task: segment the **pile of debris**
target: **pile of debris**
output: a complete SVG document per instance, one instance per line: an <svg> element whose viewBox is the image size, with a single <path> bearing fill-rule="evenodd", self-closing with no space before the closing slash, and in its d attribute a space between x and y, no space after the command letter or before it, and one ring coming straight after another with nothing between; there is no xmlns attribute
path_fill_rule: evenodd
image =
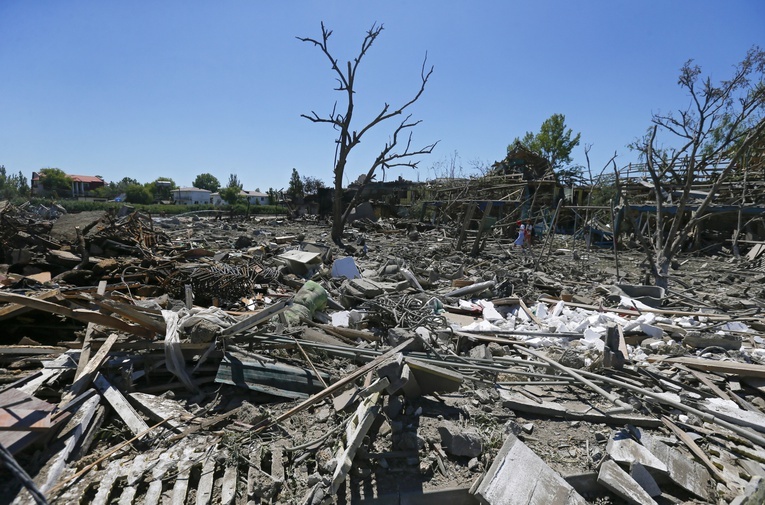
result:
<svg viewBox="0 0 765 505"><path fill-rule="evenodd" d="M193 216L155 219L127 208L117 214L87 213L52 216L6 205L1 212L0 248L6 263L0 271L0 318L4 329L0 349L0 400L1 492L8 502L145 503L434 503L526 504L531 503L762 503L765 498L765 274L754 266L720 257L687 257L667 290L641 285L640 253L606 251L578 251L560 235L526 250L513 250L489 234L478 256L455 247L462 223L442 227L402 221L359 221L346 234L347 246L340 248L329 241L327 227L315 221L284 221L272 217L240 222L210 220Z"/></svg>

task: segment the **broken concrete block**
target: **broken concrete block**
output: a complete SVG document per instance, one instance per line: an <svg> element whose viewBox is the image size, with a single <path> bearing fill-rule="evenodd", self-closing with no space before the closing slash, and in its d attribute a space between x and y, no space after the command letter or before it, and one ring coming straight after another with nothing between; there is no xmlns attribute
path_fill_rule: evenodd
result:
<svg viewBox="0 0 765 505"><path fill-rule="evenodd" d="M491 352L485 344L480 344L470 349L469 354L471 358L478 359L491 360L492 356Z"/></svg>
<svg viewBox="0 0 765 505"><path fill-rule="evenodd" d="M397 354L382 362L376 369L378 377L388 379L390 383L386 391L390 394L396 393L401 386L401 376L403 365L403 354L397 352Z"/></svg>
<svg viewBox="0 0 765 505"><path fill-rule="evenodd" d="M610 460L602 463L598 477L598 483L611 491L629 503L637 505L646 505L651 504L656 505L656 503L651 497L632 477L619 467L616 462Z"/></svg>
<svg viewBox="0 0 765 505"><path fill-rule="evenodd" d="M337 412L346 411L350 411L355 403L359 400L359 388L353 387L336 395L333 399L333 407Z"/></svg>
<svg viewBox="0 0 765 505"><path fill-rule="evenodd" d="M82 260L80 257L70 252L61 250L49 250L46 256L47 261L53 264L59 265L67 267L73 267L78 265Z"/></svg>
<svg viewBox="0 0 765 505"><path fill-rule="evenodd" d="M710 477L709 473L705 467L697 463L677 450L658 440L657 438L644 433L641 439L642 444L658 459L667 467L667 472L671 480L684 489L705 500L708 498L707 487Z"/></svg>
<svg viewBox="0 0 765 505"><path fill-rule="evenodd" d="M401 383L401 387L400 388L406 398L410 398L411 399L420 397L422 395L422 391L417 380L413 374L410 367L405 363L402 368L400 379Z"/></svg>
<svg viewBox="0 0 765 505"><path fill-rule="evenodd" d="M668 473L667 465L654 455L651 451L644 447L626 434L620 431L615 433L608 442L606 450L613 460L624 465L629 465L636 462L641 464L650 469L664 474Z"/></svg>
<svg viewBox="0 0 765 505"><path fill-rule="evenodd" d="M720 347L727 350L737 350L741 348L742 342L742 337L737 335L727 334L720 332L712 334L695 331L688 331L683 338L683 344L698 349L704 349L708 347Z"/></svg>
<svg viewBox="0 0 765 505"><path fill-rule="evenodd" d="M441 367L427 363L414 359L408 358L407 363L423 394L455 392L458 391L463 381L463 377L460 373Z"/></svg>
<svg viewBox="0 0 765 505"><path fill-rule="evenodd" d="M297 275L305 275L310 271L319 267L322 263L321 257L318 253L295 250L291 250L277 256L277 258L287 265L291 272Z"/></svg>
<svg viewBox="0 0 765 505"><path fill-rule="evenodd" d="M445 421L438 429L441 439L442 446L447 453L456 456L478 457L483 451L482 440L480 436L474 429L461 427L451 422Z"/></svg>
<svg viewBox="0 0 765 505"><path fill-rule="evenodd" d="M541 504L572 505L585 505L586 501L556 472L515 436L509 435L489 469L473 493L482 505L518 505Z"/></svg>
<svg viewBox="0 0 765 505"><path fill-rule="evenodd" d="M192 343L198 343L211 342L220 330L220 326L206 319L201 319L189 328L189 338Z"/></svg>
<svg viewBox="0 0 765 505"><path fill-rule="evenodd" d="M383 288L376 283L370 280L361 278L352 279L348 282L348 286L353 290L361 294L365 298L370 299L382 295L384 292Z"/></svg>

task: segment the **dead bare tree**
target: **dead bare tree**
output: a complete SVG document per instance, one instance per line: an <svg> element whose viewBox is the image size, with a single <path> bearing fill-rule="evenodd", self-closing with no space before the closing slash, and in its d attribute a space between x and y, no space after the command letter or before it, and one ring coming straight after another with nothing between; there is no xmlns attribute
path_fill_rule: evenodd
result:
<svg viewBox="0 0 765 505"><path fill-rule="evenodd" d="M646 163L656 198L656 232L650 237L643 237L635 230L646 251L646 258L656 285L667 288L669 268L675 257L695 234L700 223L709 216L706 212L722 186L734 171L747 169L742 166L743 155L765 135L765 52L758 47L752 47L742 61L735 66L732 78L714 85L709 77L701 79L701 69L690 60L681 68L678 84L689 93L690 101L689 106L673 114L654 114L652 118L653 125L646 136L635 143ZM698 205L692 205L691 191L696 183L712 171L711 187ZM676 147L662 148L660 142L666 134L668 144ZM619 186L621 195L629 209L629 202ZM674 213L668 212L667 205L677 206ZM672 185L678 185L680 190L672 194Z"/></svg>
<svg viewBox="0 0 765 505"><path fill-rule="evenodd" d="M332 32L321 23L321 39L297 37L300 41L309 42L320 49L329 60L339 85L335 90L345 94L345 113L337 112L337 101L328 117L320 116L314 111L309 115L300 115L315 123L328 123L339 132L334 170L334 188L332 238L335 243L341 244L344 228L351 211L357 203L365 186L372 180L378 168L384 170L399 166L416 167L420 161L414 161L412 157L431 153L437 142L418 149L412 147L412 134L410 130L422 121L411 121L411 114L406 116L398 125L375 159L371 163L356 193L347 208L343 209L342 184L348 157L354 147L360 143L364 135L374 127L387 120L400 115L420 98L433 71L433 67L426 69L427 53L421 67L421 84L415 96L395 110L386 102L379 113L370 121L360 128L354 129L354 88L356 81L356 73L363 58L383 29L383 25L373 24L364 37L358 56L345 64L345 71L341 69L336 58L331 54L328 44ZM404 133L409 133L405 141L399 139Z"/></svg>

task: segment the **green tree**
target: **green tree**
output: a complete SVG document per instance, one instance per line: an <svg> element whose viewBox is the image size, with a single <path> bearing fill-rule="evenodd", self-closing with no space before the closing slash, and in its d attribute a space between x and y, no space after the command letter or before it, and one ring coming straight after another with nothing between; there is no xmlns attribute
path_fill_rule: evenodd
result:
<svg viewBox="0 0 765 505"><path fill-rule="evenodd" d="M241 191L244 185L239 180L237 174L230 174L228 183L226 187L220 191L220 195L223 200L230 205L234 205L242 201Z"/></svg>
<svg viewBox="0 0 765 505"><path fill-rule="evenodd" d="M288 193L292 199L295 199L304 196L304 186L300 176L297 170L293 167L288 189Z"/></svg>
<svg viewBox="0 0 765 505"><path fill-rule="evenodd" d="M521 144L530 150L546 158L554 171L559 172L572 163L571 152L580 142L581 133L577 133L572 139L573 130L566 127L564 114L554 114L543 122L538 133L527 132L522 139L517 138L508 147L508 151L512 150L516 143ZM581 167L577 170L573 167L568 167L568 171L581 174Z"/></svg>
<svg viewBox="0 0 765 505"><path fill-rule="evenodd" d="M316 194L320 188L326 187L325 183L321 180L317 178L309 176L304 176L302 179L304 194Z"/></svg>
<svg viewBox="0 0 765 505"><path fill-rule="evenodd" d="M119 181L116 185L117 189L118 189L124 192L124 191L128 186L132 185L136 185L140 184L137 180L129 177L124 177L123 179Z"/></svg>
<svg viewBox="0 0 765 505"><path fill-rule="evenodd" d="M366 33L357 56L343 64L331 54L328 43L333 31L327 29L322 22L320 39L297 37L301 41L309 43L318 48L328 60L339 84L335 90L343 94L344 105L340 105L340 111L335 106L327 116L319 116L316 112L301 116L315 123L330 124L338 133L338 137L335 141L336 157L334 169L334 186L332 240L339 245L342 241L343 230L352 210L357 204L365 186L374 178L377 169L385 170L389 168L405 166L415 169L420 161L411 161L417 156L431 153L437 142L418 149L412 146L412 129L421 122L411 119L411 114L404 114L422 95L433 70L432 65L429 70L426 65L427 55L421 67L420 85L414 96L397 108L385 103L367 124L354 122L355 97L356 72L363 58L383 29L383 26L374 24ZM402 118L374 159L370 161L368 169L357 191L348 206L344 208L342 195L344 175L349 155L360 142L366 133L385 121L400 116Z"/></svg>
<svg viewBox="0 0 765 505"><path fill-rule="evenodd" d="M0 199L9 200L18 197L27 196L29 192L28 181L21 171L19 171L18 175L7 175L6 169L4 165L0 165Z"/></svg>
<svg viewBox="0 0 765 505"><path fill-rule="evenodd" d="M170 200L171 198L172 191L178 187L172 179L168 177L159 177L154 181L145 185L153 200Z"/></svg>
<svg viewBox="0 0 765 505"><path fill-rule="evenodd" d="M153 196L150 191L146 186L138 184L131 184L125 189L126 199L128 202L138 204L150 204L153 200Z"/></svg>
<svg viewBox="0 0 765 505"><path fill-rule="evenodd" d="M71 196L72 190L72 180L64 171L58 168L45 168L40 170L40 183L47 194L56 197L66 197Z"/></svg>
<svg viewBox="0 0 765 505"><path fill-rule="evenodd" d="M193 186L200 189L204 189L208 190L212 192L217 192L221 186L219 181L216 177L209 173L202 173L197 176L193 183Z"/></svg>
<svg viewBox="0 0 765 505"><path fill-rule="evenodd" d="M268 195L269 205L277 205L278 201L278 195L276 190L271 187L270 186L267 193Z"/></svg>

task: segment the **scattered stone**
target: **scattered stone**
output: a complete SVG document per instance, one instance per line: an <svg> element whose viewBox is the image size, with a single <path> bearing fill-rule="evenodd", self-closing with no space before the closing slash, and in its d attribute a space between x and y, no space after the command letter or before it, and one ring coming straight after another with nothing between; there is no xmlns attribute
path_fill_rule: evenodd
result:
<svg viewBox="0 0 765 505"><path fill-rule="evenodd" d="M459 456L478 457L483 451L483 444L481 436L473 428L464 428L450 422L446 421L437 427L441 437L441 442L446 452L455 456Z"/></svg>

